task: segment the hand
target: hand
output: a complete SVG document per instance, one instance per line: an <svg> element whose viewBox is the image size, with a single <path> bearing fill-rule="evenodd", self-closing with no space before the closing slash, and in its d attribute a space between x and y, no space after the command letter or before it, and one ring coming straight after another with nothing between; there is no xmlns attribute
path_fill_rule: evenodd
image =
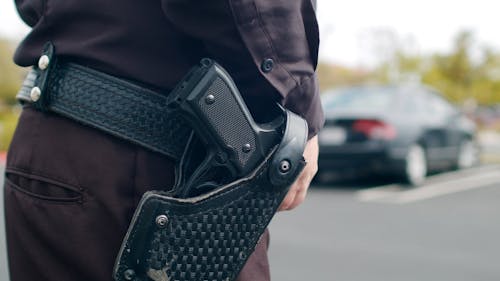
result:
<svg viewBox="0 0 500 281"><path fill-rule="evenodd" d="M310 183L312 180L318 169L318 160L319 148L317 135L309 140L306 144L305 149L303 155L307 163L303 170L297 179L292 185L289 191L285 197L279 208L279 211L291 210L301 204L305 199Z"/></svg>

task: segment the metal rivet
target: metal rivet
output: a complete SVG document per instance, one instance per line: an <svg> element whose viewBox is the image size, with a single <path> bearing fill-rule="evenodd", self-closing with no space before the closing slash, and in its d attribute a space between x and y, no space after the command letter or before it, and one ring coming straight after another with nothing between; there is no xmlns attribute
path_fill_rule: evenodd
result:
<svg viewBox="0 0 500 281"><path fill-rule="evenodd" d="M210 94L206 96L205 100L206 104L213 104L215 101L215 99L214 95Z"/></svg>
<svg viewBox="0 0 500 281"><path fill-rule="evenodd" d="M244 252L240 252L239 255L239 259L242 260L246 258L246 256Z"/></svg>
<svg viewBox="0 0 500 281"><path fill-rule="evenodd" d="M280 162L280 164L279 168L282 173L285 173L289 171L291 167L291 165L289 161L288 160L284 160Z"/></svg>
<svg viewBox="0 0 500 281"><path fill-rule="evenodd" d="M208 67L212 64L212 60L207 58L203 58L201 61L201 65L207 67Z"/></svg>
<svg viewBox="0 0 500 281"><path fill-rule="evenodd" d="M274 64L274 60L270 58L266 58L261 64L261 69L264 73L268 73L273 70Z"/></svg>
<svg viewBox="0 0 500 281"><path fill-rule="evenodd" d="M40 57L38 62L38 66L41 70L45 70L48 66L50 62L50 60L48 56L46 55L44 55Z"/></svg>
<svg viewBox="0 0 500 281"><path fill-rule="evenodd" d="M30 96L31 100L34 102L38 101L41 95L41 89L38 87L34 87L31 89Z"/></svg>
<svg viewBox="0 0 500 281"><path fill-rule="evenodd" d="M163 228L167 225L168 221L168 217L165 215L160 215L158 216L157 216L155 221L158 227Z"/></svg>
<svg viewBox="0 0 500 281"><path fill-rule="evenodd" d="M247 143L248 144L244 144L242 148L242 150L245 154L246 153L250 152L252 148L251 145Z"/></svg>
<svg viewBox="0 0 500 281"><path fill-rule="evenodd" d="M128 270L125 270L123 274L124 274L125 281L126 280L134 280L135 278L135 271L131 269L126 269Z"/></svg>

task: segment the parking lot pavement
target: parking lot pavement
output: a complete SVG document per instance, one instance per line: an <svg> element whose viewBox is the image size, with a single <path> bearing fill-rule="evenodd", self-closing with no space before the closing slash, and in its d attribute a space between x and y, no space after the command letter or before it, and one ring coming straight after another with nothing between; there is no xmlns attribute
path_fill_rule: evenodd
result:
<svg viewBox="0 0 500 281"><path fill-rule="evenodd" d="M500 133L496 131L488 130L484 130L486 131L481 131L478 135L478 139L482 150L481 159L483 163L500 163Z"/></svg>
<svg viewBox="0 0 500 281"><path fill-rule="evenodd" d="M500 212L500 166L488 166L464 171L433 176L423 187L412 188L391 184L380 186L367 186L365 182L362 189L352 184L348 187L332 186L312 187L306 202L295 211L279 213L271 224L270 262L273 281L301 281L305 280L324 281L461 281L500 281L500 226L498 222ZM0 216L0 281L7 281L3 219L3 212ZM0 202L3 211L3 197Z"/></svg>
<svg viewBox="0 0 500 281"><path fill-rule="evenodd" d="M8 273L6 253L5 235L3 205L4 207L3 192L3 188L0 194L0 281L7 281L8 279ZM1 186L3 186L4 178L3 167L0 167L0 182Z"/></svg>
<svg viewBox="0 0 500 281"><path fill-rule="evenodd" d="M430 179L426 185L413 189L393 184L359 190L353 186L345 187L331 186L313 187L304 205L292 212L279 214L272 223L270 256L273 280L284 281L314 280L319 281L402 281L413 281L500 280L500 219L500 167L494 166L456 173L443 174Z"/></svg>
<svg viewBox="0 0 500 281"><path fill-rule="evenodd" d="M411 189L407 187L396 184L392 184L360 190L355 193L357 199L366 202L381 202L397 204L402 204L409 203L469 190L476 189L495 184L500 182L500 174L499 167L495 165L491 165L465 170L436 175L429 178L424 186L417 188Z"/></svg>

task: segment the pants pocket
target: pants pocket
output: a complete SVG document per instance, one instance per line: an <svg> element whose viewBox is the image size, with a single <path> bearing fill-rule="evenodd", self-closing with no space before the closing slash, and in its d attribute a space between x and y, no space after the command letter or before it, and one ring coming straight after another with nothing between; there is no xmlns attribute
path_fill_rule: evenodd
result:
<svg viewBox="0 0 500 281"><path fill-rule="evenodd" d="M14 190L22 194L35 200L45 201L51 203L59 203L64 204L79 203L83 203L83 189L81 188L44 175L20 170L15 168L7 168L5 174L6 188L10 187Z"/></svg>

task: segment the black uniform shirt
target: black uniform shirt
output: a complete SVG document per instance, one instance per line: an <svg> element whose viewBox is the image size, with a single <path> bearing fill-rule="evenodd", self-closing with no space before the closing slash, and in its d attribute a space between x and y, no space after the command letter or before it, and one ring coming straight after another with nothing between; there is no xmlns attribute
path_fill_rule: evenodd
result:
<svg viewBox="0 0 500 281"><path fill-rule="evenodd" d="M15 62L22 66L35 65L46 41L54 42L57 54L80 64L124 78L136 81L167 92L182 78L185 73L203 57L213 58L231 74L254 115L258 116L265 115L267 106L278 100L288 108L307 119L310 129L310 137L316 134L323 123L323 113L321 108L315 71L318 57L319 36L313 0L69 0L59 1L51 0L15 0L22 19L33 28L18 48L14 58Z"/></svg>

